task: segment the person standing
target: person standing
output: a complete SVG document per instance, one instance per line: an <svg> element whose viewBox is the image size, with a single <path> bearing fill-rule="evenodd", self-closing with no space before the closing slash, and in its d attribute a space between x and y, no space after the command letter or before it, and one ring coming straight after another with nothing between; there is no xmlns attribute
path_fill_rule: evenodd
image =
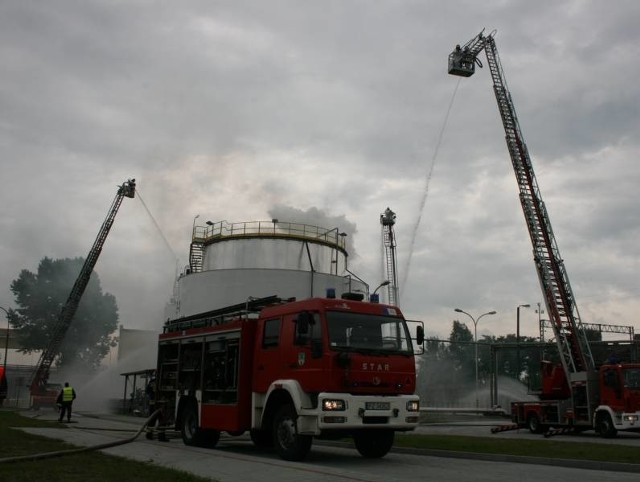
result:
<svg viewBox="0 0 640 482"><path fill-rule="evenodd" d="M73 402L75 400L76 396L75 390L70 386L68 382L65 382L64 386L58 395L57 402L61 407L60 411L60 415L58 421L62 422L66 413L67 418L67 422L70 422Z"/></svg>

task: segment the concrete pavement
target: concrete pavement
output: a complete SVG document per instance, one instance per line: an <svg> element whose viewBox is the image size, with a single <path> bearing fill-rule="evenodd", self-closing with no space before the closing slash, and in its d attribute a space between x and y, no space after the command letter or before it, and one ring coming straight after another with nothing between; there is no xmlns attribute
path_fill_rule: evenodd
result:
<svg viewBox="0 0 640 482"><path fill-rule="evenodd" d="M222 436L217 450L204 449L184 446L180 438L175 438L165 442L147 440L143 432L135 442L104 449L103 452L181 470L222 481L253 480L305 481L330 480L362 480L348 469L326 465L293 463L280 460L274 453L255 448L247 436L237 437ZM24 428L27 432L61 440L82 447L96 446L130 439L143 425L146 419L139 417L83 412L73 414L72 423L59 428ZM464 454L432 450L395 449L393 453L490 461L508 463L547 464L569 468L630 472L640 472L640 464L611 464L541 460L528 457L518 457L475 454ZM496 421L479 421L462 424L439 424L420 426L418 433L440 433L485 436L491 436L490 429ZM350 463L360 464L362 460L353 448L332 448L320 442L314 443L314 447L334 454ZM25 415L43 420L57 421L57 414L54 410L24 411ZM521 430L493 435L504 437L540 437ZM577 436L554 437L559 440L575 441ZM640 436L632 434L631 443L640 445ZM579 441L604 441L596 437L586 440L581 435ZM320 461L321 457L312 451L311 460ZM260 473L256 475L256 463ZM379 480L370 477L365 480Z"/></svg>

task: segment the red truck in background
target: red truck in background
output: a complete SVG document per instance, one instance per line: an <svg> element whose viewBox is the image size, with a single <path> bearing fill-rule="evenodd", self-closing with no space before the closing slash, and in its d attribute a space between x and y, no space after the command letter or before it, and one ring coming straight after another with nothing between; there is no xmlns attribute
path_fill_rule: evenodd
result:
<svg viewBox="0 0 640 482"><path fill-rule="evenodd" d="M396 431L411 431L418 425L420 404L416 391L416 376L413 343L406 321L397 307L361 301L356 295L346 294L341 298L313 298L297 301L268 297L193 316L168 321L159 339L156 406L162 407L164 422L180 431L185 445L216 446L221 432L239 436L248 430L256 446L274 446L284 460L302 460L310 450L313 437L328 438L352 437L361 456L372 458L382 457L391 449ZM423 325L417 327L417 343L421 345L425 339Z"/></svg>
<svg viewBox="0 0 640 482"><path fill-rule="evenodd" d="M582 390L570 390L563 366L546 361L542 365L542 388L539 394L540 401L527 402L523 401L512 402L511 407L512 421L520 426L527 427L534 433L541 433L551 427L570 427L578 431L594 429L604 438L614 437L618 430L629 431L640 431L640 363L611 363L602 365L597 371L586 372Z"/></svg>

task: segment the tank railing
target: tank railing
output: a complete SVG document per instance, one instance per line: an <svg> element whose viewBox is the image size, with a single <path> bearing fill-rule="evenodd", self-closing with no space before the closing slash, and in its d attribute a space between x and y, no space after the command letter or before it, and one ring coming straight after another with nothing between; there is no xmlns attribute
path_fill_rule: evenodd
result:
<svg viewBox="0 0 640 482"><path fill-rule="evenodd" d="M346 249L346 234L341 232L338 227L329 229L317 226L305 224L273 221L256 221L236 223L228 223L226 220L201 226L195 226L193 230L192 243L206 243L211 240L230 237L254 237L267 236L304 239L323 242L341 249Z"/></svg>

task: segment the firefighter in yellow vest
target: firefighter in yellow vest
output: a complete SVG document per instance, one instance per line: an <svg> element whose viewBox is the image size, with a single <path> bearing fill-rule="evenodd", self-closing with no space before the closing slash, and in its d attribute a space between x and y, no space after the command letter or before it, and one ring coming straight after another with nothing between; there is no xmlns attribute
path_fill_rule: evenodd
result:
<svg viewBox="0 0 640 482"><path fill-rule="evenodd" d="M60 392L57 398L57 402L61 407L60 411L60 415L58 421L62 422L66 413L67 418L67 422L70 422L72 409L72 404L76 396L75 390L70 386L68 382L65 382L64 386Z"/></svg>

